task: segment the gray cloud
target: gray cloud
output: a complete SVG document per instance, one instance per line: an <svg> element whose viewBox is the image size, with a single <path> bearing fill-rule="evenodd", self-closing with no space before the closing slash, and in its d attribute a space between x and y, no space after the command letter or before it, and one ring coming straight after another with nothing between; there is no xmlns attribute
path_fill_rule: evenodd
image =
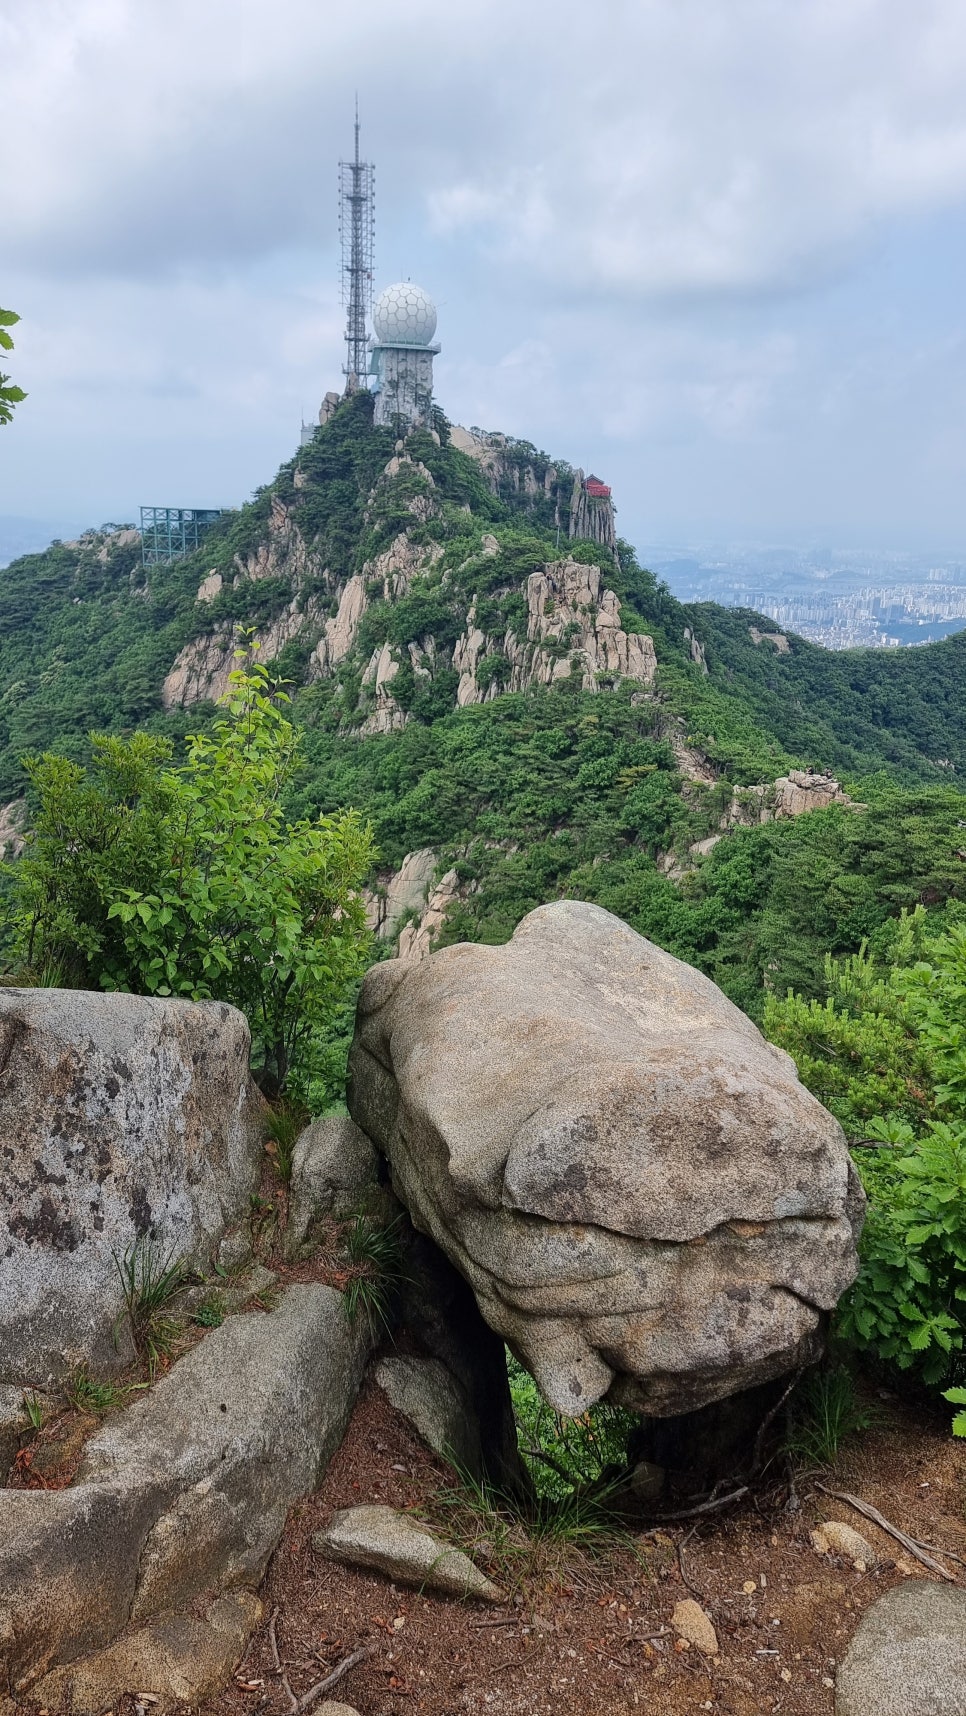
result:
<svg viewBox="0 0 966 1716"><path fill-rule="evenodd" d="M648 0L554 1L357 0L351 12L314 0L30 0L0 0L6 119L0 138L4 263L0 294L24 313L17 359L31 399L1 448L0 509L34 513L57 491L107 517L151 492L234 499L268 475L341 365L334 161L350 147L352 90L359 81L367 149L377 161L379 279L414 273L441 301L440 395L453 416L517 431L585 463L605 463L619 486L622 528L653 535L655 519L727 526L869 519L907 534L958 518L957 462L962 444L952 386L965 379L959 291L938 284L962 259L948 241L966 202L966 17L958 0ZM922 256L921 276L899 299L884 262L908 246Z"/></svg>

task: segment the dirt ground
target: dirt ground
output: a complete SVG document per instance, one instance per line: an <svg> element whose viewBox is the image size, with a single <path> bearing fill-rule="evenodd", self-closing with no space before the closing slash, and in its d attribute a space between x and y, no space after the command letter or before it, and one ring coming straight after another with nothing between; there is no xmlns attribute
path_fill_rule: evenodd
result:
<svg viewBox="0 0 966 1716"><path fill-rule="evenodd" d="M495 1608L424 1595L328 1563L312 1549L311 1538L339 1508L370 1501L415 1510L466 1546L466 1521L440 1499L453 1489L453 1475L426 1450L377 1389L368 1385L321 1489L294 1512L263 1584L265 1617L231 1685L204 1716L288 1716L297 1700L345 1658L366 1647L370 1652L325 1695L352 1705L366 1716L619 1716L639 1711L661 1716L707 1711L727 1716L832 1716L834 1671L865 1609L889 1587L909 1577L934 1577L885 1533L803 1476L791 1511L787 1483L777 1482L713 1521L661 1527L597 1553L556 1543L513 1554L476 1536L474 1558L508 1593L505 1607ZM949 1550L948 1571L966 1582L966 1449L951 1440L945 1419L930 1425L893 1398L882 1403L882 1423L843 1451L835 1468L814 1476L829 1487L855 1493L917 1539ZM808 1531L834 1517L859 1529L875 1549L877 1564L864 1572L812 1549ZM693 1595L712 1618L720 1648L713 1660L681 1645L669 1623L676 1602Z"/></svg>

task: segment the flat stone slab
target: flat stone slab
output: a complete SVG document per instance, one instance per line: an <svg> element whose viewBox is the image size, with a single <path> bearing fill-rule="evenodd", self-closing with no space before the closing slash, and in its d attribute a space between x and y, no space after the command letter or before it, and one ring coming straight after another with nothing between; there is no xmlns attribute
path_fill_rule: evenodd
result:
<svg viewBox="0 0 966 1716"><path fill-rule="evenodd" d="M435 1535L430 1528L383 1504L353 1507L337 1513L324 1531L314 1534L312 1547L332 1561L382 1573L389 1579L410 1586L493 1603L504 1603L506 1595L477 1568L468 1556Z"/></svg>
<svg viewBox="0 0 966 1716"><path fill-rule="evenodd" d="M866 1612L839 1667L836 1680L835 1716L966 1716L966 1589L930 1581L912 1580L887 1592Z"/></svg>
<svg viewBox="0 0 966 1716"><path fill-rule="evenodd" d="M257 1586L293 1503L314 1488L341 1440L369 1357L370 1337L363 1318L350 1324L341 1293L319 1284L288 1288L277 1310L233 1316L184 1356L150 1392L105 1421L88 1445L74 1486L62 1491L5 1491L0 1517L0 1682L21 1698L51 1669L104 1650L129 1627L183 1607L220 1587Z"/></svg>

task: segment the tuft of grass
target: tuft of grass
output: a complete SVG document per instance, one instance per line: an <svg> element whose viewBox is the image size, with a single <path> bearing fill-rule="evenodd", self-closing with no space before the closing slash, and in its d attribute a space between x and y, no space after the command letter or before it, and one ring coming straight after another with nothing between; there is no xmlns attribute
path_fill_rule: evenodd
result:
<svg viewBox="0 0 966 1716"><path fill-rule="evenodd" d="M182 1322L171 1315L171 1308L178 1297L196 1278L186 1262L172 1251L163 1257L151 1238L139 1238L120 1257L115 1251L114 1260L121 1282L125 1308L115 1325L115 1343L122 1323L127 1318L135 1350L153 1380L158 1368L170 1357L182 1329Z"/></svg>
<svg viewBox="0 0 966 1716"><path fill-rule="evenodd" d="M834 1464L843 1442L872 1428L880 1416L875 1408L861 1403L856 1396L854 1381L848 1369L840 1363L813 1371L801 1382L790 1400L790 1429L784 1445L786 1453L802 1464L825 1467Z"/></svg>
<svg viewBox="0 0 966 1716"><path fill-rule="evenodd" d="M390 1331L392 1306L396 1292L405 1278L401 1240L401 1218L397 1217L387 1224L376 1222L363 1210L351 1216L343 1236L343 1245L352 1273L344 1290L346 1311L350 1321L364 1315L374 1336Z"/></svg>
<svg viewBox="0 0 966 1716"><path fill-rule="evenodd" d="M99 1414L120 1405L133 1388L144 1385L121 1384L98 1380L93 1377L85 1364L75 1369L65 1383L63 1392L69 1406L81 1412Z"/></svg>
<svg viewBox="0 0 966 1716"><path fill-rule="evenodd" d="M267 1122L265 1148L281 1181L287 1186L291 1180L294 1152L297 1141L310 1119L308 1111L304 1106L283 1099L274 1106Z"/></svg>
<svg viewBox="0 0 966 1716"><path fill-rule="evenodd" d="M560 1580L576 1561L611 1552L620 1545L629 1546L632 1540L612 1504L616 1486L603 1487L596 1495L574 1493L560 1500L538 1496L531 1505L522 1504L457 1467L458 1483L438 1491L432 1498L432 1511L445 1522L445 1533L490 1574L507 1591L519 1590L534 1581Z"/></svg>
<svg viewBox="0 0 966 1716"><path fill-rule="evenodd" d="M37 1432L43 1427L45 1411L44 1403L36 1393L24 1394L22 1403L32 1429Z"/></svg>

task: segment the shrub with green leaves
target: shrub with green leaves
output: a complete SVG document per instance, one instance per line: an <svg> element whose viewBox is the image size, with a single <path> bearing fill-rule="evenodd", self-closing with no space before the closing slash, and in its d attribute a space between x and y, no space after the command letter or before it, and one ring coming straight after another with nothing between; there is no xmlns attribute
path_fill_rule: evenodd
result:
<svg viewBox="0 0 966 1716"><path fill-rule="evenodd" d="M325 1029L364 968L369 941L359 889L374 860L371 830L350 810L289 823L282 798L299 766L299 738L264 667L251 663L233 673L223 715L209 731L189 738L185 764L173 766L171 742L140 733L128 739L93 736L88 767L48 754L27 761L39 807L24 857L11 868L13 965L23 980L229 1002L244 1011L251 1025L253 1070L268 1093L303 1094L325 1052Z"/></svg>
<svg viewBox="0 0 966 1716"><path fill-rule="evenodd" d="M12 383L10 376L0 373L0 427L8 424L12 419L14 407L27 397L26 393L18 386ZM0 350L13 350L13 339L7 330L19 321L19 316L13 311L0 309Z"/></svg>
<svg viewBox="0 0 966 1716"><path fill-rule="evenodd" d="M508 1355L508 1376L521 1453L530 1474L538 1499L561 1503L586 1487L597 1483L608 1466L625 1464L628 1438L638 1421L634 1415L618 1407L601 1404L573 1420L562 1420L543 1399L532 1377L512 1355Z"/></svg>
<svg viewBox="0 0 966 1716"><path fill-rule="evenodd" d="M891 945L898 962L885 971L864 955L828 965L830 996L823 1005L794 996L768 1005L766 1021L771 1037L793 1052L803 1079L861 1139L856 1155L870 1201L861 1247L862 1271L839 1311L839 1333L902 1370L915 1370L926 1384L957 1383L966 1359L966 928L951 907L944 932L936 934L921 911L899 924ZM957 1404L963 1390L953 1387L946 1395Z"/></svg>

